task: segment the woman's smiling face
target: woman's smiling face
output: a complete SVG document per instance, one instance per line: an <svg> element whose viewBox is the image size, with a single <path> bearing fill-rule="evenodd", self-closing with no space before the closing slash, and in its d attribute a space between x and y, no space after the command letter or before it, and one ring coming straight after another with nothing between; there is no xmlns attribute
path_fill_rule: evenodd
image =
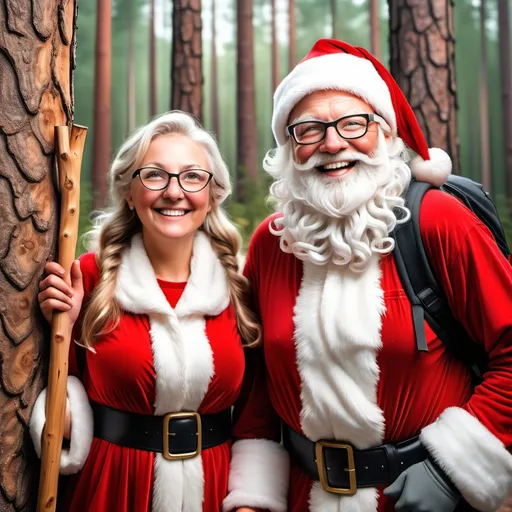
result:
<svg viewBox="0 0 512 512"><path fill-rule="evenodd" d="M148 242L166 244L172 239L193 238L197 230L202 226L207 214L211 210L210 199L210 185L197 192L184 192L179 185L177 178L173 177L165 189L156 191L150 190L143 186L140 176L136 176L131 182L130 189L126 197L129 205L133 206L142 224L143 239ZM201 169L211 172L206 151L202 145L181 134L169 134L159 136L152 141L139 167L156 167L169 173L176 174L186 170Z"/></svg>

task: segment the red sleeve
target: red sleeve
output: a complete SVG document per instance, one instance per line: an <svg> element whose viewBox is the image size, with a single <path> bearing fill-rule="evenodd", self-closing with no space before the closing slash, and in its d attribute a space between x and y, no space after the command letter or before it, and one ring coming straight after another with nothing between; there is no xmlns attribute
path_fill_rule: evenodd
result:
<svg viewBox="0 0 512 512"><path fill-rule="evenodd" d="M264 346L245 349L246 367L242 389L234 410L234 428L233 433L235 438L244 439L262 438L280 441L280 420L271 403L267 386L267 379L265 363ZM259 268L263 244L260 239L268 234L268 223L274 217L270 217L257 228L250 242L243 273L249 280L251 285L250 306L259 314L258 302Z"/></svg>
<svg viewBox="0 0 512 512"><path fill-rule="evenodd" d="M425 197L420 216L420 225L425 247L434 272L447 297L452 313L476 342L484 346L489 358L488 371L464 408L507 446L512 446L512 268L500 251L487 227L456 199L442 192L432 190Z"/></svg>
<svg viewBox="0 0 512 512"><path fill-rule="evenodd" d="M96 255L92 252L88 252L79 257L81 271L83 277L84 295L81 312L84 310L84 306L89 300L93 290L99 280L99 270L96 261ZM72 339L69 352L69 374L81 378L80 372L78 366L76 356L77 345L73 340L79 340L81 335L81 331L82 313L80 315L73 328L72 335Z"/></svg>

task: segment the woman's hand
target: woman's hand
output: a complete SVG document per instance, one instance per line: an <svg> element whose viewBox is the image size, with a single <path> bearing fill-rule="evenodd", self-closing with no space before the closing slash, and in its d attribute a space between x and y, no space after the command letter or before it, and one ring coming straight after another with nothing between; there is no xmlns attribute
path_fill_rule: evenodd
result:
<svg viewBox="0 0 512 512"><path fill-rule="evenodd" d="M39 287L38 302L41 310L46 320L51 323L52 317L54 311L68 311L72 324L74 324L79 315L82 304L84 294L82 276L79 261L74 261L70 272L71 284L66 283L63 278L64 270L57 262L50 262L46 264L45 269L46 276L40 283Z"/></svg>

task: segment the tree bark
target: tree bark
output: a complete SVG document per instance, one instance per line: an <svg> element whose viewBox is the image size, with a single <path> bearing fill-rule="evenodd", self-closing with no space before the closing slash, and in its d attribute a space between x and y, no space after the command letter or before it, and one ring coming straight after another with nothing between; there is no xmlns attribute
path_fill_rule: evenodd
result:
<svg viewBox="0 0 512 512"><path fill-rule="evenodd" d="M377 59L381 60L382 56L381 54L380 37L379 9L379 0L370 0L370 25L371 47L371 52Z"/></svg>
<svg viewBox="0 0 512 512"><path fill-rule="evenodd" d="M295 67L296 61L296 35L295 37L296 28L295 1L296 0L289 0L288 5L288 39L289 43L288 64L289 72Z"/></svg>
<svg viewBox="0 0 512 512"><path fill-rule="evenodd" d="M485 190L491 192L492 188L491 163L490 147L489 118L488 95L487 70L487 50L486 29L485 25L486 21L486 7L485 0L480 0L480 23L481 45L480 85L479 102L480 120L481 155L482 177L482 184Z"/></svg>
<svg viewBox="0 0 512 512"><path fill-rule="evenodd" d="M76 2L72 0L6 0L0 4L0 175L0 217L2 224L0 231L0 427L0 512L10 512L33 509L37 496L37 463L27 429L34 402L46 379L47 344L43 341L47 330L37 304L38 285L46 262L54 257L58 218L57 196L53 174L54 125L71 123L73 115L73 94L72 73L75 63Z"/></svg>
<svg viewBox="0 0 512 512"><path fill-rule="evenodd" d="M459 173L459 144L456 121L456 88L454 56L453 3L449 0L427 0L423 2L412 0L389 0L390 16L390 67L393 75L409 101L416 115L430 147L438 147L447 151L452 159L454 173Z"/></svg>
<svg viewBox="0 0 512 512"><path fill-rule="evenodd" d="M253 182L258 182L257 138L256 123L254 72L253 12L253 5L252 0L238 0L237 9L237 132L238 136L237 147L237 177L236 184L237 200L244 201L244 180L242 176Z"/></svg>
<svg viewBox="0 0 512 512"><path fill-rule="evenodd" d="M212 129L216 136L218 142L220 142L219 108L218 91L217 57L216 42L216 13L215 4L216 0L212 0L212 23L211 28L212 32L211 79L211 109Z"/></svg>
<svg viewBox="0 0 512 512"><path fill-rule="evenodd" d="M276 28L276 0L271 0L271 38L272 60L272 92L274 92L279 84L279 54L277 37Z"/></svg>
<svg viewBox="0 0 512 512"><path fill-rule="evenodd" d="M150 27L149 56L150 101L149 110L151 117L157 114L157 84L156 61L155 34L155 0L150 0Z"/></svg>
<svg viewBox="0 0 512 512"><path fill-rule="evenodd" d="M110 100L111 80L111 0L97 0L97 16L95 62L94 105L93 158L92 173L93 195L93 205L95 209L104 208L107 198L107 175L109 167L111 154L111 104Z"/></svg>
<svg viewBox="0 0 512 512"><path fill-rule="evenodd" d="M510 13L508 0L498 0L499 32L500 64L501 91L503 111L503 125L506 179L507 194L509 206L509 211L512 217L512 63L512 52L511 48L512 44L510 28Z"/></svg>
<svg viewBox="0 0 512 512"><path fill-rule="evenodd" d="M172 81L171 108L189 112L201 121L203 105L202 90L203 77L202 72L202 32L201 9L201 0L174 0L173 7L173 32L171 74Z"/></svg>

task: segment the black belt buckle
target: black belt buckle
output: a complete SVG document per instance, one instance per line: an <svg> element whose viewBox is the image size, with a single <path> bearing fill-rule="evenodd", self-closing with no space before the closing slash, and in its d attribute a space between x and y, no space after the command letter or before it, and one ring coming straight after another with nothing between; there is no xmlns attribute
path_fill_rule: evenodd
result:
<svg viewBox="0 0 512 512"><path fill-rule="evenodd" d="M202 423L200 414L196 412L180 412L178 413L168 413L163 418L163 448L162 455L167 460L180 460L193 458L201 454L202 442ZM195 419L197 427L196 433L197 441L196 449L191 452L177 454L173 454L171 449L170 437L177 435L169 431L169 428L172 421L181 418Z"/></svg>
<svg viewBox="0 0 512 512"><path fill-rule="evenodd" d="M349 495L353 495L357 492L356 477L356 472L354 458L353 448L351 445L321 440L315 443L316 462L320 481L322 486L325 491L336 494ZM349 480L349 488L330 487L328 480L328 476L324 458L324 448L330 448L346 450L347 456L348 468L344 469L348 472Z"/></svg>

